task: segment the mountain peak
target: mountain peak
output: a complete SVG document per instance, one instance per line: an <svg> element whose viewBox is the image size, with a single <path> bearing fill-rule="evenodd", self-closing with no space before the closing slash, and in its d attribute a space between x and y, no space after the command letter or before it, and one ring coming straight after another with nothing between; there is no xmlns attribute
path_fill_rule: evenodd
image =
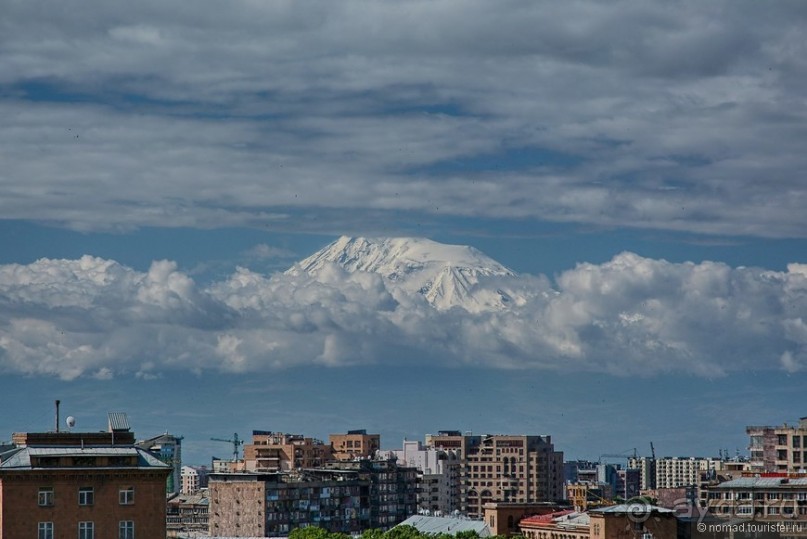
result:
<svg viewBox="0 0 807 539"><path fill-rule="evenodd" d="M331 244L296 264L289 272L303 271L314 275L326 264L336 264L349 272L363 271L381 274L388 286L410 293L420 293L435 307L442 310L457 306L476 312L489 306L490 301L475 297L474 288L481 279L494 276L514 276L514 272L476 249L468 246L444 244L424 238L403 237L385 238L371 238L342 236Z"/></svg>

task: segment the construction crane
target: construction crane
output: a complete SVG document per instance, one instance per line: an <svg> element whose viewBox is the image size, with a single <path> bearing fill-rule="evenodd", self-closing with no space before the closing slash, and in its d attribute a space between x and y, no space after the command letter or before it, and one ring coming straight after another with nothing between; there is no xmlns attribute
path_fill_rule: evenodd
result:
<svg viewBox="0 0 807 539"><path fill-rule="evenodd" d="M211 438L212 441L215 441L231 443L233 446L233 462L238 461L239 447L244 444L244 440L240 439L237 433L234 433L232 439L214 438L216 437Z"/></svg>
<svg viewBox="0 0 807 539"><path fill-rule="evenodd" d="M599 462L602 463L604 457L607 458L612 458L627 459L631 458L631 455L626 454L632 451L632 456L634 459L638 458L638 453L636 448L631 448L633 449L626 450L621 453L613 454L601 454L599 457Z"/></svg>
<svg viewBox="0 0 807 539"><path fill-rule="evenodd" d="M652 460L654 461L656 460L656 456L653 442L651 441L650 440L650 444Z"/></svg>

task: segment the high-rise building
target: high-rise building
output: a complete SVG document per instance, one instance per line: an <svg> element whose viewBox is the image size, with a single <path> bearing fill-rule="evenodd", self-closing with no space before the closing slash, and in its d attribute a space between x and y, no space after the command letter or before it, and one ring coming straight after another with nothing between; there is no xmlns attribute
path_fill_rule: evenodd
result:
<svg viewBox="0 0 807 539"><path fill-rule="evenodd" d="M110 414L110 429L105 432L73 432L13 433L13 448L0 454L0 539L22 539L27 538L50 539L57 537L166 537L166 480L172 469L149 452L134 446L134 436L129 430L124 414Z"/></svg>
<svg viewBox="0 0 807 539"><path fill-rule="evenodd" d="M462 434L457 431L442 431L435 435L426 435L426 445L438 449L455 451L460 455L461 475L465 484L462 493L461 510L471 517L481 517L484 504L494 501L526 503L539 502L554 502L563 498L564 471L563 466L563 452L555 451L550 436L504 435L480 435Z"/></svg>
<svg viewBox="0 0 807 539"><path fill-rule="evenodd" d="M750 438L750 466L752 471L759 472L807 472L807 417L802 417L797 426L790 426L786 424L779 426L747 426L746 431Z"/></svg>
<svg viewBox="0 0 807 539"><path fill-rule="evenodd" d="M166 433L145 440L137 441L137 446L154 454L157 458L171 467L172 471L166 482L166 493L171 494L177 494L181 491L182 485L181 473L182 465L181 457L182 459L181 444L183 437L170 434Z"/></svg>
<svg viewBox="0 0 807 539"><path fill-rule="evenodd" d="M404 440L402 450L381 452L382 456L389 458L396 458L399 465L417 469L419 486L418 499L418 507L423 510L429 511L438 515L448 515L461 508L462 481L461 476L461 459L458 451L425 447L421 442Z"/></svg>
<svg viewBox="0 0 807 539"><path fill-rule="evenodd" d="M657 488L662 489L695 486L701 482L703 472L718 471L723 469L724 460L719 458L697 457L665 457L652 460L652 465L649 459L643 457L629 459L629 467L640 469L640 485L642 489ZM647 475L650 470L654 470L654 483L649 483Z"/></svg>
<svg viewBox="0 0 807 539"><path fill-rule="evenodd" d="M267 472L282 471L290 471L305 468L316 468L333 459L331 445L314 438L305 437L298 434L286 434L278 432L255 430L252 437L252 443L244 445L244 463L246 470Z"/></svg>

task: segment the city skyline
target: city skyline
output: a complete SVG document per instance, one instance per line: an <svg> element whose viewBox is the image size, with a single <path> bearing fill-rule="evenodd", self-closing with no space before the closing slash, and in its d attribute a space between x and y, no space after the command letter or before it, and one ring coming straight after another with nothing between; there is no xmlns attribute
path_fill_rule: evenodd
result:
<svg viewBox="0 0 807 539"><path fill-rule="evenodd" d="M146 437L167 430L186 436L193 465L206 455L228 454L208 439L259 429L300 431L314 436L363 427L390 440L443 429L548 434L568 456L590 458L655 443L661 454L744 449L744 425L792 422L807 413L807 158L805 13L801 3L711 2L650 3L630 0L605 5L595 2L337 2L200 2L192 12L173 1L120 6L92 0L77 8L48 0L3 6L0 86L0 404L17 415L0 417L0 440L15 430L50 428L50 403L59 397L81 426L114 410L128 411L136 431ZM497 305L477 311L443 308L396 290L390 277L329 267L316 275L283 272L342 236L376 238L409 237L472 247L517 274L468 285Z"/></svg>

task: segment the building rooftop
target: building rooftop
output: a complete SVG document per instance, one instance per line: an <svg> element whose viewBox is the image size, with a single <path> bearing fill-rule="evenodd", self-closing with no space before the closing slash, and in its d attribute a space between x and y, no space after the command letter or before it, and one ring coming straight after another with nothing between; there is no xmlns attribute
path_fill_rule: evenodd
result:
<svg viewBox="0 0 807 539"><path fill-rule="evenodd" d="M548 524L552 523L556 520L576 512L573 510L569 509L540 515L535 515L522 519L520 523L537 524Z"/></svg>
<svg viewBox="0 0 807 539"><path fill-rule="evenodd" d="M43 467L33 467L31 463L31 457L50 456L60 457L65 456L92 457L106 456L110 457L129 456L138 456L137 468L170 468L170 466L162 462L146 451L131 447L22 447L4 453L0 462L0 469L43 469ZM48 470L54 467L48 465ZM65 468L62 466L54 466L58 468ZM107 468L114 468L114 465Z"/></svg>
<svg viewBox="0 0 807 539"><path fill-rule="evenodd" d="M187 495L181 494L177 495L168 500L168 504L175 505L209 505L209 496L205 494L198 493L196 494Z"/></svg>
<svg viewBox="0 0 807 539"><path fill-rule="evenodd" d="M621 504L594 509L590 509L589 513L615 513L619 514L623 513L630 514L657 513L675 513L674 510L652 505L650 505L639 503L630 503L628 504Z"/></svg>
<svg viewBox="0 0 807 539"><path fill-rule="evenodd" d="M396 526L412 526L420 532L428 534L439 534L443 533L454 535L460 532L469 531L474 531L481 537L487 537L491 535L489 528L483 520L473 520L464 518L444 517L421 515L413 515Z"/></svg>
<svg viewBox="0 0 807 539"><path fill-rule="evenodd" d="M709 487L710 489L727 488L760 488L787 487L791 486L796 487L807 487L807 477L795 478L771 477L742 477L716 485Z"/></svg>

